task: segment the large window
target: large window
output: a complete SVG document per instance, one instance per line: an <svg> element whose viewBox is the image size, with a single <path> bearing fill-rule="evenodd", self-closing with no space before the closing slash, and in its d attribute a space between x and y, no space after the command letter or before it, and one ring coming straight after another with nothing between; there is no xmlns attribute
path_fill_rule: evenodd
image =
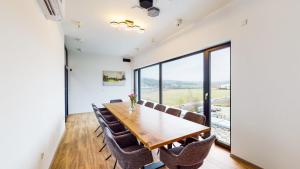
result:
<svg viewBox="0 0 300 169"><path fill-rule="evenodd" d="M217 143L224 145L227 147L230 146L230 139L231 124L230 119L231 108L230 101L231 97L230 74L230 43L224 44L210 48L184 56L155 64L147 67L135 70L135 78L140 77L135 82L135 89L141 89L137 91L143 100L147 100L182 109L182 116L186 111L190 111L206 115L206 125L211 127L211 132L217 136Z"/></svg>
<svg viewBox="0 0 300 169"><path fill-rule="evenodd" d="M203 53L199 53L201 54L196 54L191 56L168 62L162 64L162 102L163 104L179 108L184 110L203 113L203 70Z"/></svg>
<svg viewBox="0 0 300 169"><path fill-rule="evenodd" d="M146 100L151 101L158 103L159 103L159 65L155 65L150 67L144 68L140 70L140 84L141 82L140 91L140 95L142 100Z"/></svg>

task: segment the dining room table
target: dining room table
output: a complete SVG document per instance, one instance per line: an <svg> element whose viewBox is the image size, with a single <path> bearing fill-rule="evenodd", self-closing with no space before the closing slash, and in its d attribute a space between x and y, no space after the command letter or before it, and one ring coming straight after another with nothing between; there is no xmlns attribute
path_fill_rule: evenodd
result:
<svg viewBox="0 0 300 169"><path fill-rule="evenodd" d="M206 126L186 120L182 118L165 113L142 105L137 104L133 110L130 102L120 102L118 103L106 103L102 105L109 110L135 137L148 149L151 151L158 148L165 146L170 145L175 142L183 140L187 138L198 136L202 133L206 133L210 132L210 128ZM146 169L155 169L159 168L164 167L164 163L160 162L154 162L144 167Z"/></svg>

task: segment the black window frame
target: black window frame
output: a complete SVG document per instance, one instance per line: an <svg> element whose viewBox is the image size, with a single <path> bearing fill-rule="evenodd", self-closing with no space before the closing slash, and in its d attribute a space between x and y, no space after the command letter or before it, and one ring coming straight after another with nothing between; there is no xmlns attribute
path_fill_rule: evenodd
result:
<svg viewBox="0 0 300 169"><path fill-rule="evenodd" d="M141 97L140 96L140 69L135 69L134 72L134 93L137 97L137 98L139 101ZM138 86L136 86L136 79L138 82ZM138 76L137 78L136 76L136 72ZM138 91L138 93L135 92Z"/></svg>
<svg viewBox="0 0 300 169"><path fill-rule="evenodd" d="M136 77L136 74L134 73L134 92L137 86L138 88L138 92L137 94L139 99L141 99L141 94L140 85L141 73L140 75L141 70L149 67L158 65L159 67L159 103L162 104L163 97L162 78L163 80L162 73L162 65L165 63L171 62L198 54L203 53L203 70L204 74L203 78L203 88L204 114L207 118L206 123L207 126L211 126L211 105L210 101L211 97L211 90L210 92L211 86L211 60L210 62L211 56L210 57L211 53L212 52L229 47L230 47L230 65L231 67L231 41L230 41L223 43L204 49L184 55L152 64L142 67L134 69L134 72L139 71L138 72L138 77ZM230 145L217 141L216 142L217 144L227 149L231 149L231 141L230 144ZM231 125L231 119L232 115L231 110L232 105L231 102L231 95L232 87L230 90L230 127ZM135 82L136 78L138 78L138 86L135 85ZM230 67L230 85L231 87L231 69ZM231 126L230 128L230 140L231 140ZM207 97L205 99L205 93L208 93Z"/></svg>

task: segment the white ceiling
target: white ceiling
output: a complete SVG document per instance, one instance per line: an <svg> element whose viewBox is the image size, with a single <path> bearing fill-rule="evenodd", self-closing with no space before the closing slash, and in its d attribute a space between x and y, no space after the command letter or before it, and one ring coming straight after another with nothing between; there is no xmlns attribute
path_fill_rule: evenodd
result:
<svg viewBox="0 0 300 169"><path fill-rule="evenodd" d="M136 53L149 47L155 43L159 42L167 38L181 29L193 23L197 22L212 12L222 7L232 0L154 0L154 5L160 8L161 12L159 16L154 18L148 17L146 11L139 8L132 8L133 6L138 4L138 0L66 0L66 14L65 21L63 21L63 27L66 34L66 43L69 50L76 51L79 47L83 53L89 53L102 55L106 55L112 57L116 56L120 57L129 56L134 56ZM135 32L122 31L111 27L109 23L114 20L118 21L121 19L127 19L132 20L137 24L147 29L143 35ZM179 29L176 25L176 21L179 18L183 18L183 23ZM75 26L73 21L81 21L81 26L79 29ZM81 38L81 42L75 40L75 38Z"/></svg>

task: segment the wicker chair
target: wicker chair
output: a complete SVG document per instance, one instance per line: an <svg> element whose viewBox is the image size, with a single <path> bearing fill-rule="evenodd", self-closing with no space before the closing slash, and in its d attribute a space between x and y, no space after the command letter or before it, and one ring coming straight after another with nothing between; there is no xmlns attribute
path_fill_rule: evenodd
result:
<svg viewBox="0 0 300 169"><path fill-rule="evenodd" d="M210 150L210 149L216 138L214 135L206 139L188 144L184 148L183 146L172 148L173 149L160 148L160 160L170 169L197 169L203 165L204 160L207 156Z"/></svg>

